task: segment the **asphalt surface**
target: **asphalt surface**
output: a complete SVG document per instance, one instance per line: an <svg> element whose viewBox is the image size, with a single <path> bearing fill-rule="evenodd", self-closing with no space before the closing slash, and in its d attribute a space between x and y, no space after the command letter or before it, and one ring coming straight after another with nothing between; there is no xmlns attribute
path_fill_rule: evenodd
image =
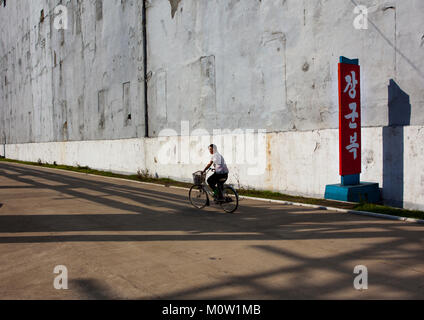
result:
<svg viewBox="0 0 424 320"><path fill-rule="evenodd" d="M144 184L135 182L2 162L0 168L0 299L424 299L424 226L309 208L243 199L236 214L224 213L219 207L213 206L204 210L197 210L189 204L187 190ZM353 285L356 276L353 272L356 265L365 265L368 270L368 290L356 290ZM68 290L54 289L54 268L59 265L65 265L68 272Z"/></svg>

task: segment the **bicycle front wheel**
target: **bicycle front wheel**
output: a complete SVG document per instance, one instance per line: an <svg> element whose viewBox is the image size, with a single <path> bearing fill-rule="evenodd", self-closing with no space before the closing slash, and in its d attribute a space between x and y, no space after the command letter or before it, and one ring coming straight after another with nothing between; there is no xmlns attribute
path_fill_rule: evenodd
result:
<svg viewBox="0 0 424 320"><path fill-rule="evenodd" d="M194 207L198 209L202 209L206 206L208 201L208 197L206 192L202 186L197 185L193 185L190 190L189 193L189 198L191 203Z"/></svg>
<svg viewBox="0 0 424 320"><path fill-rule="evenodd" d="M231 213L235 212L238 207L239 199L238 195L234 188L233 188L229 186L225 186L223 190L223 194L224 200L225 201L221 202L221 206L225 212L230 213Z"/></svg>

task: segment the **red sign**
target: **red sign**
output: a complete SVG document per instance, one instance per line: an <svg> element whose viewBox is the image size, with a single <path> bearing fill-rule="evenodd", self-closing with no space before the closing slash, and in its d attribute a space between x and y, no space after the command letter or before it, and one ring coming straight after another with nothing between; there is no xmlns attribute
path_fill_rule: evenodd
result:
<svg viewBox="0 0 424 320"><path fill-rule="evenodd" d="M340 176L350 175L361 173L361 111L360 88L360 66L355 64L339 63L338 73L339 79L339 142Z"/></svg>

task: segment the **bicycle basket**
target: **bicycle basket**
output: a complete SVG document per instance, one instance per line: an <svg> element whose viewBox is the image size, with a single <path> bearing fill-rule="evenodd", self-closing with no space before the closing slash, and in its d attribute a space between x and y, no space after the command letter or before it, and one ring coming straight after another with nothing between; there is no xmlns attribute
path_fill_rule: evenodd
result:
<svg viewBox="0 0 424 320"><path fill-rule="evenodd" d="M200 185L205 182L205 175L201 172L203 171L198 171L194 173L193 174L193 181L195 185Z"/></svg>

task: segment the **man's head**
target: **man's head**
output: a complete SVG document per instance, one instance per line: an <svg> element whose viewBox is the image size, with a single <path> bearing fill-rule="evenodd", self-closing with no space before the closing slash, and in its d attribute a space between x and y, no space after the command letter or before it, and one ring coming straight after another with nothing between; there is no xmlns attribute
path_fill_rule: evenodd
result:
<svg viewBox="0 0 424 320"><path fill-rule="evenodd" d="M211 144L211 146L210 144L208 148L211 155L212 154L213 154L217 152L217 146L213 144Z"/></svg>

